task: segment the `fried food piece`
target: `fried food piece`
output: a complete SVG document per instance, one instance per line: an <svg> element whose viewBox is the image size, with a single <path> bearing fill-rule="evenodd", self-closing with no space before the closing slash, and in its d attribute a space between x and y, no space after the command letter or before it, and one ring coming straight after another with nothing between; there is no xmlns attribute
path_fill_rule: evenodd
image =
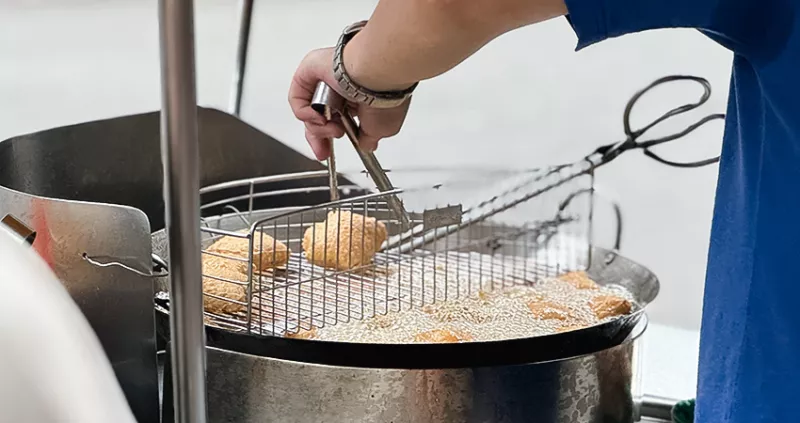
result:
<svg viewBox="0 0 800 423"><path fill-rule="evenodd" d="M544 320L560 320L565 321L574 317L568 308L562 305L545 300L535 300L527 303L528 307L537 319Z"/></svg>
<svg viewBox="0 0 800 423"><path fill-rule="evenodd" d="M419 343L454 343L470 341L474 338L471 335L458 331L447 329L436 329L424 332L415 335L414 342Z"/></svg>
<svg viewBox="0 0 800 423"><path fill-rule="evenodd" d="M239 262L219 257L203 254L202 260L203 286L203 292L236 301L246 303L247 298L245 286L208 277L211 276L239 282L246 282L247 276L241 270ZM212 297L204 294L204 309L208 312L218 314L229 314L246 311L245 305Z"/></svg>
<svg viewBox="0 0 800 423"><path fill-rule="evenodd" d="M622 315L630 313L632 306L628 300L614 295L602 295L594 298L590 301L589 305L592 310L598 319Z"/></svg>
<svg viewBox="0 0 800 423"><path fill-rule="evenodd" d="M291 252L285 244L262 232L255 232L253 242L253 255L254 271L261 272L271 269L285 266L288 262ZM247 260L249 255L249 240L246 238L241 238L230 236L223 236L217 240L209 247L207 251ZM242 272L247 273L247 262L228 259L229 261L238 263Z"/></svg>
<svg viewBox="0 0 800 423"><path fill-rule="evenodd" d="M559 279L572 285L578 289L597 289L599 288L598 284L591 279L586 272L582 271L571 271L558 276L558 280Z"/></svg>
<svg viewBox="0 0 800 423"><path fill-rule="evenodd" d="M313 327L309 330L302 329L295 333L288 333L284 336L287 338L296 339L315 339L317 335L316 328Z"/></svg>
<svg viewBox="0 0 800 423"><path fill-rule="evenodd" d="M371 263L375 254L387 237L387 232L384 224L371 217L367 217L354 213L339 210L330 212L325 221L316 223L305 231L302 244L307 259L315 265L338 270L349 270Z"/></svg>

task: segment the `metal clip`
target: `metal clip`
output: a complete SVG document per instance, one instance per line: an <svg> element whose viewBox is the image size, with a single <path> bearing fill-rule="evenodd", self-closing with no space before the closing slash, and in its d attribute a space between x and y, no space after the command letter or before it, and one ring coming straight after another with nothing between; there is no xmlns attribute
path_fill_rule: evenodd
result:
<svg viewBox="0 0 800 423"><path fill-rule="evenodd" d="M0 221L2 229L3 228L22 244L32 245L36 236L36 232L11 214L6 214Z"/></svg>

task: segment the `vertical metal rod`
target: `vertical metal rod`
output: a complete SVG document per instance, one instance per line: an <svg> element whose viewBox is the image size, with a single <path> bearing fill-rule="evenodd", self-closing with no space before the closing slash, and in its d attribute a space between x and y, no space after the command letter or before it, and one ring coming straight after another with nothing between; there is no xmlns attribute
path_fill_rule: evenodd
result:
<svg viewBox="0 0 800 423"><path fill-rule="evenodd" d="M234 73L232 85L232 92L230 102L231 113L236 116L240 115L247 61L249 41L250 35L254 0L241 0L239 37L237 46L236 67Z"/></svg>
<svg viewBox="0 0 800 423"><path fill-rule="evenodd" d="M161 141L164 182L165 217L171 262L170 277L171 303L170 321L175 423L206 423L205 344L203 322L203 303L200 248L199 147L198 140L193 15L193 0L159 0L162 93Z"/></svg>
<svg viewBox="0 0 800 423"><path fill-rule="evenodd" d="M330 155L327 161L329 183L330 197L330 201L336 201L340 199L340 195L338 185L338 176L337 172L334 145L333 139L330 143Z"/></svg>

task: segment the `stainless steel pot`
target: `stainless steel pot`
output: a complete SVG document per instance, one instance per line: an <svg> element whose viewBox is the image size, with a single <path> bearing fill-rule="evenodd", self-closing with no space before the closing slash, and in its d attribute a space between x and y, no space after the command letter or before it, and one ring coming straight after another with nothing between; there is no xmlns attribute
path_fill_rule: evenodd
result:
<svg viewBox="0 0 800 423"><path fill-rule="evenodd" d="M210 422L264 423L269 422L367 422L386 423L478 422L495 423L536 422L545 423L629 423L639 420L641 401L639 386L639 342L648 322L644 317L629 335L610 344L590 344L582 330L544 337L483 343L381 345L295 340L207 328L207 370L208 414ZM589 273L601 282L624 285L646 304L658 293L658 281L648 269L608 250L594 248L593 255L601 259L593 261ZM155 233L154 251L166 251L164 233ZM160 309L157 326L166 333L168 329L167 310ZM165 404L169 404L169 378L167 378ZM165 422L170 422L171 410L164 409ZM236 215L223 220L235 225Z"/></svg>
<svg viewBox="0 0 800 423"><path fill-rule="evenodd" d="M209 421L250 423L353 422L429 423L458 422L618 423L638 421L637 394L638 338L644 330L644 324L635 335L617 347L588 355L551 362L510 366L423 370L405 369L381 369L329 366L279 360L208 347L207 381Z"/></svg>
<svg viewBox="0 0 800 423"><path fill-rule="evenodd" d="M338 422L422 423L461 422L507 423L524 422L553 423L626 423L638 421L641 396L639 386L639 342L647 321L642 321L633 334L618 346L590 354L547 362L504 366L467 367L438 369L405 369L332 366L276 359L265 355L246 354L226 349L211 347L207 349L207 379L209 422L267 423ZM165 405L169 404L170 380L165 381ZM165 422L169 422L170 410L165 408Z"/></svg>

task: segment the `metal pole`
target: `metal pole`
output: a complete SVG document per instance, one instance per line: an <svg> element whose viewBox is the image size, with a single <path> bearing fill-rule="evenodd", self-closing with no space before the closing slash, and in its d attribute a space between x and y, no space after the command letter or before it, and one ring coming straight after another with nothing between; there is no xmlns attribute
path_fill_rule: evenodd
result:
<svg viewBox="0 0 800 423"><path fill-rule="evenodd" d="M170 317L175 423L206 423L205 359L205 343L203 323L203 306L200 247L199 190L199 149L197 131L197 114L193 14L193 0L159 0L162 93L161 136L166 227L169 238L171 303Z"/></svg>
<svg viewBox="0 0 800 423"><path fill-rule="evenodd" d="M236 68L234 72L233 83L230 105L231 113L236 116L240 116L245 75L252 18L254 0L241 0L239 35L237 49L236 64Z"/></svg>

